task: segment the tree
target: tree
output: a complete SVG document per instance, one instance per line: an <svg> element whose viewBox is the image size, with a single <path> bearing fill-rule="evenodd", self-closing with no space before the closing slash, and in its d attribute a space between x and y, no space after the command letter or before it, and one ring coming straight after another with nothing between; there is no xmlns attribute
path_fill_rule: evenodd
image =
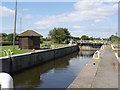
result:
<svg viewBox="0 0 120 90"><path fill-rule="evenodd" d="M89 40L89 37L85 35L84 35L80 37L82 38L80 39L85 40Z"/></svg>
<svg viewBox="0 0 120 90"><path fill-rule="evenodd" d="M11 33L7 35L7 40L10 42L14 41L13 40L13 33ZM16 42L18 39L18 37L17 37L15 39ZM17 33L16 35L17 36Z"/></svg>
<svg viewBox="0 0 120 90"><path fill-rule="evenodd" d="M7 40L10 42L14 41L13 40L13 33L9 34L8 33Z"/></svg>
<svg viewBox="0 0 120 90"><path fill-rule="evenodd" d="M94 38L94 40L102 40L99 38Z"/></svg>
<svg viewBox="0 0 120 90"><path fill-rule="evenodd" d="M95 38L91 37L90 36L89 40L93 40Z"/></svg>
<svg viewBox="0 0 120 90"><path fill-rule="evenodd" d="M70 34L67 28L55 28L49 32L49 36L54 43L60 43L58 44L62 43L69 38L70 38Z"/></svg>
<svg viewBox="0 0 120 90"><path fill-rule="evenodd" d="M112 40L113 39L117 39L118 37L114 35L111 35L109 39Z"/></svg>
<svg viewBox="0 0 120 90"><path fill-rule="evenodd" d="M8 35L5 33L0 33L0 36L5 37Z"/></svg>
<svg viewBox="0 0 120 90"><path fill-rule="evenodd" d="M5 33L0 33L1 38L2 36L2 41L7 41L7 34Z"/></svg>
<svg viewBox="0 0 120 90"><path fill-rule="evenodd" d="M120 38L118 36L112 35L111 35L109 39L110 39L111 42L115 44L119 42Z"/></svg>

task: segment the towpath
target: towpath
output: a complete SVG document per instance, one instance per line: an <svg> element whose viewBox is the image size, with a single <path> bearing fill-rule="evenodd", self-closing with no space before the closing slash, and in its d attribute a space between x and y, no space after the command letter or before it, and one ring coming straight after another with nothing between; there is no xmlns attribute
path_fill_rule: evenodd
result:
<svg viewBox="0 0 120 90"><path fill-rule="evenodd" d="M96 73L96 75L92 84L92 88L118 88L118 63L115 56L114 52L113 52L111 47L109 46L107 46L104 50L101 56L101 60L99 64L98 69Z"/></svg>
<svg viewBox="0 0 120 90"><path fill-rule="evenodd" d="M92 59L80 73L70 86L67 88L118 88L118 62L117 58L116 58L114 53L111 47L112 46L107 45L109 46L107 46L102 50L100 50L100 59ZM93 62L97 63L95 64L97 65L93 65Z"/></svg>

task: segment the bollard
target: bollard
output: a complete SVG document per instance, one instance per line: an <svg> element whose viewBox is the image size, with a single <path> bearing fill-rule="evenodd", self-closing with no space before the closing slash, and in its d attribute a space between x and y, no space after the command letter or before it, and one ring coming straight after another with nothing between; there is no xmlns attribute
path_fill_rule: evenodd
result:
<svg viewBox="0 0 120 90"><path fill-rule="evenodd" d="M1 89L6 88L13 88L13 79L9 74L5 73L0 73L0 81Z"/></svg>

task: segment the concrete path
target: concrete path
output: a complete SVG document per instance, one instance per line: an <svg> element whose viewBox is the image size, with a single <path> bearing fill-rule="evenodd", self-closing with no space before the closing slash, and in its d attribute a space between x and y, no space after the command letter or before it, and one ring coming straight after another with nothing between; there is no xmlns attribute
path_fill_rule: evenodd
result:
<svg viewBox="0 0 120 90"><path fill-rule="evenodd" d="M111 47L112 46L107 45L109 46L107 46L102 50L100 50L100 58L98 59L92 59L85 67L71 84L68 88L68 90L71 88L118 88L118 62L117 58L116 58L114 53ZM93 65L93 63L94 62L97 64Z"/></svg>
<svg viewBox="0 0 120 90"><path fill-rule="evenodd" d="M118 88L118 63L114 53L113 52L111 47L109 46L107 46L104 50L101 56L101 60L99 64L98 69L96 73L96 75L92 84L92 88Z"/></svg>

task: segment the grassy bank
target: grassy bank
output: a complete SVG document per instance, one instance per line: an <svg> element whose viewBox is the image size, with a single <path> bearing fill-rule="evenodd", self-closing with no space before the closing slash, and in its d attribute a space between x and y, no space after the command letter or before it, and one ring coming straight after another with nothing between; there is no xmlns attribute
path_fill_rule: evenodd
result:
<svg viewBox="0 0 120 90"><path fill-rule="evenodd" d="M50 49L58 48L63 47L70 46L67 44L61 44L53 43L50 41L43 41L43 45L42 43L40 48L47 48L48 47Z"/></svg>
<svg viewBox="0 0 120 90"><path fill-rule="evenodd" d="M118 51L118 56L120 59L120 51Z"/></svg>
<svg viewBox="0 0 120 90"><path fill-rule="evenodd" d="M23 48L22 50L18 50L18 45L15 46L15 50L13 50L13 46L11 45L11 46L0 46L0 50L1 50L0 52L0 57L3 57L3 56L9 56L6 54L9 53L10 56L10 53L9 50L14 53L13 54L23 54L23 53L33 52L32 50L24 50ZM70 46L68 44L55 44L55 43L52 43L50 41L45 42L43 44L42 43L40 47L41 49L46 49L47 48L47 49L54 49L54 48L66 47L66 46ZM6 50L6 52L1 52L3 50L5 51ZM6 52L8 52L6 53ZM49 46L49 47L48 47Z"/></svg>
<svg viewBox="0 0 120 90"><path fill-rule="evenodd" d="M116 48L120 49L120 45L118 46L114 46L114 48Z"/></svg>
<svg viewBox="0 0 120 90"><path fill-rule="evenodd" d="M8 53L9 48L11 51L12 52L14 53L12 54L20 54L25 53L32 52L32 50L18 50L18 45L16 45L15 48L15 50L13 50L13 46L0 46L0 50L6 50ZM7 53L1 52L0 53L0 57L5 56L7 56Z"/></svg>

